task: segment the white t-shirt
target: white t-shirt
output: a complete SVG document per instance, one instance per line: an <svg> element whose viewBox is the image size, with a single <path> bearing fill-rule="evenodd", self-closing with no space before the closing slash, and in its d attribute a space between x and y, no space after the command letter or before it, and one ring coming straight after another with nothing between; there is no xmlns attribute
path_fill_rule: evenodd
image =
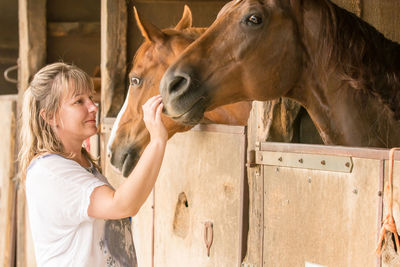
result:
<svg viewBox="0 0 400 267"><path fill-rule="evenodd" d="M39 267L87 266L92 267L137 266L131 230L131 223L129 218L118 220L107 220L91 218L87 213L90 202L90 196L95 187L109 184L104 176L102 176L96 168L85 169L76 162L55 154L48 154L32 161L27 171L26 184L26 192L29 216L33 238L37 263Z"/></svg>

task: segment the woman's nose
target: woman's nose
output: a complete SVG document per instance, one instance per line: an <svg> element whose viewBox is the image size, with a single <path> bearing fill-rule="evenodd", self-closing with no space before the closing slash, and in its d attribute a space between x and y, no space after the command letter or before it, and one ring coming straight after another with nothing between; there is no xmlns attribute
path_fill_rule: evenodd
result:
<svg viewBox="0 0 400 267"><path fill-rule="evenodd" d="M98 106L92 101L90 101L89 106L88 108L89 112L97 112L98 108Z"/></svg>

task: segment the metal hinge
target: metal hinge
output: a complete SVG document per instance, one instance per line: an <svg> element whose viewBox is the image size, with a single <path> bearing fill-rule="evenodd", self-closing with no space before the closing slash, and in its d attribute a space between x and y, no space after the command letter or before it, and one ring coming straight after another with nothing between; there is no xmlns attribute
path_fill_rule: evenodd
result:
<svg viewBox="0 0 400 267"><path fill-rule="evenodd" d="M255 145L255 149L253 150L249 150L247 153L247 158L246 167L251 168L257 167L259 165L256 162L256 151L259 151L261 147L261 142L256 142Z"/></svg>
<svg viewBox="0 0 400 267"><path fill-rule="evenodd" d="M314 154L294 153L286 152L264 151L255 151L255 164L288 167L330 171L339 172L351 173L353 168L353 162L351 157L347 156L321 155Z"/></svg>

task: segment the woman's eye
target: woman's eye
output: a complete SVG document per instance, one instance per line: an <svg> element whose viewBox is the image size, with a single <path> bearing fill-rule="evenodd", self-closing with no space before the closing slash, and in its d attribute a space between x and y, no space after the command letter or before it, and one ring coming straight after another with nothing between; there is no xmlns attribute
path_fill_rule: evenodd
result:
<svg viewBox="0 0 400 267"><path fill-rule="evenodd" d="M82 99L78 99L80 100L75 101L75 104L81 104L82 103Z"/></svg>
<svg viewBox="0 0 400 267"><path fill-rule="evenodd" d="M136 77L132 77L130 80L130 84L133 86L137 86L140 85L141 81L140 79Z"/></svg>
<svg viewBox="0 0 400 267"><path fill-rule="evenodd" d="M248 24L257 25L261 24L262 20L263 19L259 16L255 15L250 15L252 16L248 17L247 22Z"/></svg>

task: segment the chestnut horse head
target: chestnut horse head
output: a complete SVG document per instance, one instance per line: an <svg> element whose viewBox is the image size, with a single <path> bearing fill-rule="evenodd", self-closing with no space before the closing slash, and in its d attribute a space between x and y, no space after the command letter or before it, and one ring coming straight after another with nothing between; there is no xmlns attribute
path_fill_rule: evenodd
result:
<svg viewBox="0 0 400 267"><path fill-rule="evenodd" d="M139 47L133 60L132 67L129 73L130 85L124 104L115 121L108 144L109 156L111 156L111 164L122 172L123 176L127 177L134 167L143 151L150 139L149 133L145 127L143 120L143 113L141 107L150 97L159 94L159 83L163 74L171 63L175 60L182 51L205 31L205 28L192 28L192 16L189 8L185 6L183 16L177 25L173 28L161 30L155 26L139 18L136 8L135 13L136 20L141 32L145 39L144 43ZM251 109L251 102L241 102L233 105L228 105L206 113L203 119L203 113L201 116L204 122L209 122L236 125L246 125L248 116ZM168 131L169 137L172 137L175 133L189 130L193 127L178 123L163 115L162 119Z"/></svg>
<svg viewBox="0 0 400 267"><path fill-rule="evenodd" d="M325 143L358 146L392 147L400 145L400 45L386 38L374 28L353 14L337 6L328 0L236 0L225 5L214 22L205 33L185 50L163 76L160 87L166 114L178 121L193 124L197 122L203 112L225 104L246 100L269 100L281 97L291 98L303 105L309 113Z"/></svg>

